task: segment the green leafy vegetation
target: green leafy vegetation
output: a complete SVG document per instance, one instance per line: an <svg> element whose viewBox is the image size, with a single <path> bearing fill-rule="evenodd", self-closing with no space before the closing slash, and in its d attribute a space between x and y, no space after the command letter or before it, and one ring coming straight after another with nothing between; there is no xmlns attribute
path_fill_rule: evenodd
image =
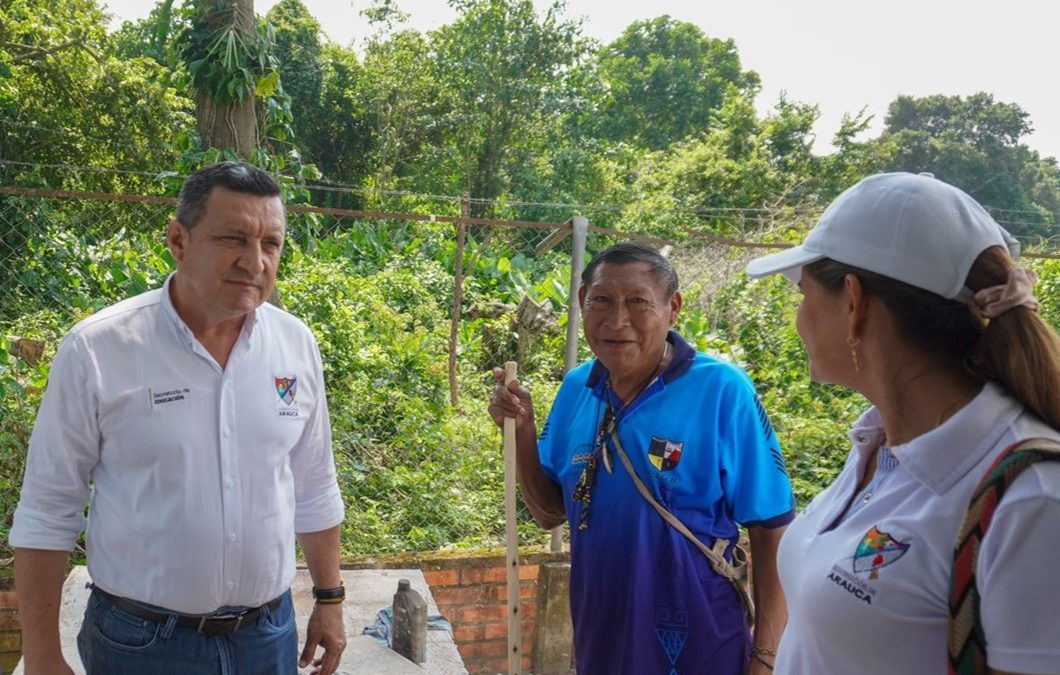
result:
<svg viewBox="0 0 1060 675"><path fill-rule="evenodd" d="M882 133L870 138L871 117L856 111L846 117L827 153L814 143L815 104L780 98L764 116L755 111L760 77L742 65L738 45L668 16L635 22L608 45L587 38L560 1L538 11L530 0L452 0L458 18L434 31L416 32L391 0L378 0L364 12L375 32L357 47L330 43L301 0L285 0L237 31L237 8L252 6L249 0L160 1L146 19L112 30L97 0L4 0L0 2L0 186L174 196L186 173L238 153L203 131L203 116L244 106L257 143L244 156L280 176L288 204L453 216L460 214L459 196L468 192L470 215L558 223L583 214L594 225L670 239L687 300L678 327L696 346L739 364L752 373L785 447L798 499L803 504L835 475L846 456L846 428L867 404L851 392L810 384L794 323L795 293L782 278L753 282L742 275L738 250L704 244L704 235L774 242L795 240L838 192L869 173L887 170L928 171L967 190L1031 248L1055 247L1060 238L1060 170L1054 157L1043 157L1023 144L1032 122L1017 103L994 100L993 95L900 97L891 104ZM315 331L324 356L339 473L349 514L343 534L344 551L357 554L499 543L503 534L500 435L484 415L491 368L516 357L543 418L562 374L571 243L540 254L534 250L549 231L478 226L468 228L457 358L458 407L451 406L447 367L455 268L455 229L449 224L292 213L279 284L283 303ZM173 264L162 242L168 205L1 195L0 207L0 536L10 523L34 415L58 340L72 324L113 301L160 285ZM1060 326L1060 264L1036 260L1043 318ZM524 296L546 309L533 336L520 335L512 317ZM546 537L522 514L523 541ZM614 236L591 235L590 254L614 242Z"/></svg>

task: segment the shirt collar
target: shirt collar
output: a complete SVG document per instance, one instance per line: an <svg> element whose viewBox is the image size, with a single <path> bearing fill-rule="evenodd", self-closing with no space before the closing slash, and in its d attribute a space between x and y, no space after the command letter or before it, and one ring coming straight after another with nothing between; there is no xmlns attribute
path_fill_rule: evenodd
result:
<svg viewBox="0 0 1060 675"><path fill-rule="evenodd" d="M174 271L168 275L163 285L161 303L163 312L169 319L180 338L190 347L195 343L196 339L192 331L180 316L173 303L171 295L171 285L177 273ZM257 307L246 316L240 333L241 339L250 339L259 318Z"/></svg>
<svg viewBox="0 0 1060 675"><path fill-rule="evenodd" d="M674 352L669 364L660 375L662 381L667 385L682 375L691 367L696 355L695 349L677 332L671 328L668 332L666 339L671 343ZM586 384L598 397L602 397L609 375L607 368L598 360L594 360Z"/></svg>
<svg viewBox="0 0 1060 675"><path fill-rule="evenodd" d="M162 288L161 299L161 304L163 312L170 321L181 340L190 348L194 345L195 339L194 334L179 315L173 303L171 295L171 285L177 272L172 272L167 277Z"/></svg>
<svg viewBox="0 0 1060 675"><path fill-rule="evenodd" d="M901 465L918 480L938 494L943 494L977 465L996 446L1007 429L1022 412L1022 405L1010 396L998 385L988 382L977 396L938 427L904 444L892 446L891 450ZM877 409L873 406L857 420L850 430L850 437L859 460L865 461L869 453L883 442L884 434L882 419Z"/></svg>

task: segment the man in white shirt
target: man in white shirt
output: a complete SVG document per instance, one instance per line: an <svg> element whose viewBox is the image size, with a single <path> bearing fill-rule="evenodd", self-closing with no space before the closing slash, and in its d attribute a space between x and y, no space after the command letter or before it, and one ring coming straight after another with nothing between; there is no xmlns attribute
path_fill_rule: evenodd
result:
<svg viewBox="0 0 1060 675"><path fill-rule="evenodd" d="M88 567L94 586L77 644L88 675L161 674L292 674L308 664L320 675L333 673L345 646L338 538L344 508L336 480L320 356L313 336L302 322L264 302L272 292L287 224L278 182L248 164L229 162L209 166L187 177L165 236L178 269L161 288L117 303L78 323L60 344L31 439L23 488L11 531L26 673L72 673L62 656L57 623L61 589L70 551L84 526L84 505L91 495L88 517ZM295 536L303 549L317 597L300 658L290 590L295 573Z"/></svg>

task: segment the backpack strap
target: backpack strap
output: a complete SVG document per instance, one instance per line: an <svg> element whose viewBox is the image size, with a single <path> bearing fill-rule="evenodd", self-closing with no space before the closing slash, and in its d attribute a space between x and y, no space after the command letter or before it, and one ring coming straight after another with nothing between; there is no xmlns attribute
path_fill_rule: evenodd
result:
<svg viewBox="0 0 1060 675"><path fill-rule="evenodd" d="M683 522L653 497L650 491L637 474L619 438L616 428L612 424L610 434L617 453L638 491L642 496L668 524L700 550L707 559L714 572L728 581L735 591L740 601L750 625L754 625L755 617L754 605L746 586L740 581L746 575L747 561L746 553L737 543L734 547L734 565L725 560L724 553L730 542L726 539L716 539L713 548L709 548L685 526Z"/></svg>
<svg viewBox="0 0 1060 675"><path fill-rule="evenodd" d="M980 547L998 506L1007 490L1022 471L1035 463L1045 461L1060 461L1060 443L1042 438L1034 438L1015 443L1000 454L981 481L974 492L956 541L950 587L948 657L950 675L975 675L987 673L985 637L981 621L980 598L975 575Z"/></svg>

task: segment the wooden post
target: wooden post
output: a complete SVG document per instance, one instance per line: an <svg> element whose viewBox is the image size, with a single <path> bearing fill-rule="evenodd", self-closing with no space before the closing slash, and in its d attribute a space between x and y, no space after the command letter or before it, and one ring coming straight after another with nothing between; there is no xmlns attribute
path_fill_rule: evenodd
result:
<svg viewBox="0 0 1060 675"><path fill-rule="evenodd" d="M570 372L577 365L577 355L580 327L580 307L578 301L578 294L584 263L587 239L588 221L585 217L576 216L571 219L572 231L572 245L570 286L568 302L568 316L564 373Z"/></svg>
<svg viewBox="0 0 1060 675"><path fill-rule="evenodd" d="M504 507L505 512L506 548L508 641L508 675L521 673L521 646L519 564L518 535L516 505L516 453L515 418L505 417L503 425L504 447ZM505 385L509 384L516 379L517 365L513 360L505 363Z"/></svg>
<svg viewBox="0 0 1060 675"><path fill-rule="evenodd" d="M459 397L457 379L457 342L461 313L463 282L463 263L466 235L466 224L462 219L457 226L457 238L454 265L454 293L449 344L448 366L451 406L455 408L459 406ZM469 218L469 193L464 193L461 202L461 219Z"/></svg>
<svg viewBox="0 0 1060 675"><path fill-rule="evenodd" d="M570 220L572 239L570 286L568 302L568 317L565 356L564 375L577 365L580 322L580 307L578 303L578 292L584 265L588 226L588 219L582 216L575 216ZM563 546L563 525L552 529L550 541L550 550L555 553L562 552Z"/></svg>

